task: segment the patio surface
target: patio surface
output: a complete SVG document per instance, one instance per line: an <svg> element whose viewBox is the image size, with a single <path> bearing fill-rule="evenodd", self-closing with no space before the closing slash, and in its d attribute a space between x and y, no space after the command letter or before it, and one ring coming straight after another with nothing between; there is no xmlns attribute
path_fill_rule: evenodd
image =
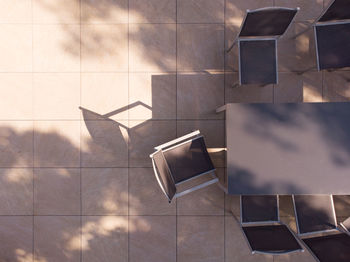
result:
<svg viewBox="0 0 350 262"><path fill-rule="evenodd" d="M0 239L0 261L23 262L31 261L44 262L107 262L150 262L299 261L313 261L308 252L278 257L251 255L235 220L229 211L232 205L236 218L239 214L237 197L227 197L214 185L181 198L169 205L156 182L148 155L155 146L199 128L204 135L209 148L224 148L224 114L215 114L215 108L229 102L293 102L350 101L350 71L318 72L314 69L302 75L297 72L316 66L312 30L293 40L288 37L305 28L309 21L319 15L325 3L321 0L306 1L298 0L57 0L0 0L0 98ZM272 5L302 7L286 37L279 41L279 85L230 87L237 78L237 50L225 56L223 50L229 46L241 23L245 10ZM341 219L350 215L350 198L344 196L336 198L336 208ZM294 227L290 197L283 197L281 203L283 219ZM224 177L224 153L211 155L220 176Z"/></svg>

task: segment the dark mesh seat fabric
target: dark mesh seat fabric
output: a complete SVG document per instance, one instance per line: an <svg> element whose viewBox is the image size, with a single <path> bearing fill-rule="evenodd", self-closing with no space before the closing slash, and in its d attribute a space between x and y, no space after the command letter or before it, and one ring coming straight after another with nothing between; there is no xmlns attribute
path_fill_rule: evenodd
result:
<svg viewBox="0 0 350 262"><path fill-rule="evenodd" d="M262 10L254 12L248 12L240 34L240 36L244 37L249 36L275 36L282 35L286 30L296 14L297 10L289 10L273 8L271 9Z"/></svg>
<svg viewBox="0 0 350 262"><path fill-rule="evenodd" d="M302 240L305 242L305 243L319 260L319 261L324 262L350 262L350 236L343 233L341 234L324 236L320 237L315 237Z"/></svg>
<svg viewBox="0 0 350 262"><path fill-rule="evenodd" d="M242 222L251 222L272 221L278 221L278 213L277 196L272 195L260 196L244 196L244 194L241 198L242 202L242 208L241 212L242 216Z"/></svg>
<svg viewBox="0 0 350 262"><path fill-rule="evenodd" d="M350 1L348 0L335 0L328 9L319 20L319 22L323 22L339 20L343 20L350 19Z"/></svg>
<svg viewBox="0 0 350 262"><path fill-rule="evenodd" d="M214 170L214 167L207 151L205 143L203 137L198 138L183 144L180 146L170 150L164 151L164 155L170 169L175 182L176 183L183 181L200 174L209 171Z"/></svg>
<svg viewBox="0 0 350 262"><path fill-rule="evenodd" d="M280 253L298 250L302 249L301 247L293 235L285 225L273 225L269 226L261 226L243 227L243 230L251 246L253 251Z"/></svg>
<svg viewBox="0 0 350 262"><path fill-rule="evenodd" d="M276 44L275 40L260 40L248 41L240 40L239 44L240 46L240 64L241 84L269 84L277 82L277 75L276 68L277 70L276 55Z"/></svg>
<svg viewBox="0 0 350 262"><path fill-rule="evenodd" d="M328 25L316 26L317 49L319 60L319 65L320 69L327 69L349 67L350 65L350 23L343 24L334 24Z"/></svg>
<svg viewBox="0 0 350 262"><path fill-rule="evenodd" d="M295 210L297 214L298 225L300 232L298 233L306 233L327 230L336 229L336 219L334 215L333 205L333 201L330 195L294 195Z"/></svg>

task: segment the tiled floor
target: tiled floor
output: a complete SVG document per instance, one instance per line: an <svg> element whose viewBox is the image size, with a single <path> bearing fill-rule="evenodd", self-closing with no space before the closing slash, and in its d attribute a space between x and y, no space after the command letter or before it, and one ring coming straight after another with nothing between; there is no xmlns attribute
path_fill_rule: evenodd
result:
<svg viewBox="0 0 350 262"><path fill-rule="evenodd" d="M234 218L229 211L232 205L235 216L239 215L237 198L227 196L214 185L169 204L159 189L153 174L149 157L153 147L195 129L201 129L209 148L224 148L224 115L215 113L216 108L228 102L291 102L350 101L350 71L318 72L314 69L304 74L298 72L315 67L314 40L310 31L293 40L292 35L306 28L308 22L320 13L325 3L321 0L304 1L298 0L30 0L0 0L0 114L0 261L23 262L87 262L100 261L160 262L299 261L313 261L308 253L278 257L251 255ZM223 50L230 46L247 8L252 9L271 5L300 6L302 10L287 34L279 43L279 85L233 87L237 77L237 50L227 54ZM337 198L337 208L341 217L349 216L349 197ZM211 155L220 176L224 177L224 154L219 152ZM282 202L283 218L294 227L289 197Z"/></svg>

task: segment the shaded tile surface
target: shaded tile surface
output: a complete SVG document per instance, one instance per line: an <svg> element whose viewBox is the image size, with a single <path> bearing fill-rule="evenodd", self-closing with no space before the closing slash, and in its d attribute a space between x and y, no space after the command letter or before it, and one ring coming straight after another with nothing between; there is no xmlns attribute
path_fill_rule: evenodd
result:
<svg viewBox="0 0 350 262"><path fill-rule="evenodd" d="M57 168L41 168L39 169L34 169L34 211L35 215L80 215L80 174L79 169L75 168L55 169Z"/></svg>
<svg viewBox="0 0 350 262"><path fill-rule="evenodd" d="M80 261L81 240L80 231L80 217L76 216L41 216L37 217L34 217L34 234L35 238L34 247L34 262L49 261L57 262L61 261L78 262Z"/></svg>
<svg viewBox="0 0 350 262"><path fill-rule="evenodd" d="M129 3L130 12L129 15L129 19L130 23L174 23L176 20L176 0L130 0Z"/></svg>
<svg viewBox="0 0 350 262"><path fill-rule="evenodd" d="M1 197L0 206L0 215L33 215L33 168L0 168L0 193Z"/></svg>
<svg viewBox="0 0 350 262"><path fill-rule="evenodd" d="M84 168L82 171L82 213L85 215L128 215L128 170L125 168Z"/></svg>
<svg viewBox="0 0 350 262"><path fill-rule="evenodd" d="M37 167L80 167L80 121L34 121L34 165Z"/></svg>
<svg viewBox="0 0 350 262"><path fill-rule="evenodd" d="M166 120L159 121L149 120L151 121L129 121L130 146L129 155L129 167L151 167L151 160L149 155L154 152L154 145L160 145L169 141L176 138L176 121L164 121Z"/></svg>
<svg viewBox="0 0 350 262"><path fill-rule="evenodd" d="M167 73L166 74L148 73L130 73L129 96L129 119L133 120L162 119L176 119L176 109L177 105L176 96L176 75Z"/></svg>
<svg viewBox="0 0 350 262"><path fill-rule="evenodd" d="M178 235L177 239L178 261L223 261L224 255L224 217L220 216L219 217L195 216L187 216L185 217L178 217Z"/></svg>
<svg viewBox="0 0 350 262"><path fill-rule="evenodd" d="M206 70L223 70L224 66L224 27L220 24L180 24L177 28L177 54L178 58L177 62L179 71Z"/></svg>
<svg viewBox="0 0 350 262"><path fill-rule="evenodd" d="M85 24L100 24L123 23L128 23L128 0L102 0L97 2L93 0L81 0L81 22Z"/></svg>
<svg viewBox="0 0 350 262"><path fill-rule="evenodd" d="M223 23L224 19L224 0L213 1L209 0L202 0L198 1L190 0L179 0L177 3L178 8L177 12L178 16L178 22L181 23Z"/></svg>
<svg viewBox="0 0 350 262"><path fill-rule="evenodd" d="M177 100L178 106L177 111L178 119L221 119L223 115L216 114L215 110L219 107L224 104L223 98L224 92L224 75L222 74L189 73L191 74L180 74L177 78ZM194 102L193 97L197 97Z"/></svg>
<svg viewBox="0 0 350 262"><path fill-rule="evenodd" d="M135 216L129 219L129 250L129 261L141 262L156 261L166 261L175 262L176 260L175 256L176 252L176 239L175 235L176 231L176 220L175 216Z"/></svg>
<svg viewBox="0 0 350 262"><path fill-rule="evenodd" d="M33 236L33 217L27 216L22 216L12 217L4 216L0 218L0 237L3 241L3 242L0 248L0 256L3 261L22 261L26 262L33 261Z"/></svg>
<svg viewBox="0 0 350 262"><path fill-rule="evenodd" d="M33 121L1 121L0 135L1 139L0 160L0 167L29 167L33 166Z"/></svg>
<svg viewBox="0 0 350 262"><path fill-rule="evenodd" d="M176 200L169 204L167 199L164 194L161 190L155 178L152 168L130 168L129 171L129 209L130 207L129 215L176 215Z"/></svg>
<svg viewBox="0 0 350 262"><path fill-rule="evenodd" d="M81 129L82 153L82 167L127 167L128 163L128 144L127 121L118 121L106 120L102 120L97 120L93 121L87 120L81 123L82 125Z"/></svg>
<svg viewBox="0 0 350 262"><path fill-rule="evenodd" d="M135 72L157 72L176 71L176 25L172 24L131 24L129 30L130 37L129 42L129 53L130 71Z"/></svg>
<svg viewBox="0 0 350 262"><path fill-rule="evenodd" d="M108 261L124 262L128 261L128 220L126 217L114 216L87 216L82 218L82 261L87 262L110 262Z"/></svg>

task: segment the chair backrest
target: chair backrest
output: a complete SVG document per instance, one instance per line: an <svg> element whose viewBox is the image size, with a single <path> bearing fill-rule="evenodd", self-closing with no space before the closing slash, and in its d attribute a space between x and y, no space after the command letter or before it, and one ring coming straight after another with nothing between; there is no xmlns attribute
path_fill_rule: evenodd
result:
<svg viewBox="0 0 350 262"><path fill-rule="evenodd" d="M283 35L291 23L299 9L297 8L293 9L289 8L275 7L269 7L253 10L247 10L246 16L243 22L239 36L239 37L274 36L279 36Z"/></svg>
<svg viewBox="0 0 350 262"><path fill-rule="evenodd" d="M278 195L241 195L241 224L248 223L254 223L279 222L279 204Z"/></svg>
<svg viewBox="0 0 350 262"><path fill-rule="evenodd" d="M350 19L350 1L348 0L334 0L330 5L328 8L319 19L318 22L325 22L341 20L345 20Z"/></svg>
<svg viewBox="0 0 350 262"><path fill-rule="evenodd" d="M214 171L215 169L213 164L208 153L204 140L203 136L199 136L186 142L164 150L164 156L174 179L175 184L182 182L197 176L203 174Z"/></svg>
<svg viewBox="0 0 350 262"><path fill-rule="evenodd" d="M152 155L152 161L154 169L155 174L158 182L161 188L168 198L170 202L176 193L176 188L175 183L172 177L172 175L165 159L162 151L160 150L158 151Z"/></svg>
<svg viewBox="0 0 350 262"><path fill-rule="evenodd" d="M337 223L336 219L334 206L333 199L332 195L293 195L293 200L296 220L297 224L298 234L302 235L305 234L310 234L318 232L325 232L335 230L337 227Z"/></svg>

